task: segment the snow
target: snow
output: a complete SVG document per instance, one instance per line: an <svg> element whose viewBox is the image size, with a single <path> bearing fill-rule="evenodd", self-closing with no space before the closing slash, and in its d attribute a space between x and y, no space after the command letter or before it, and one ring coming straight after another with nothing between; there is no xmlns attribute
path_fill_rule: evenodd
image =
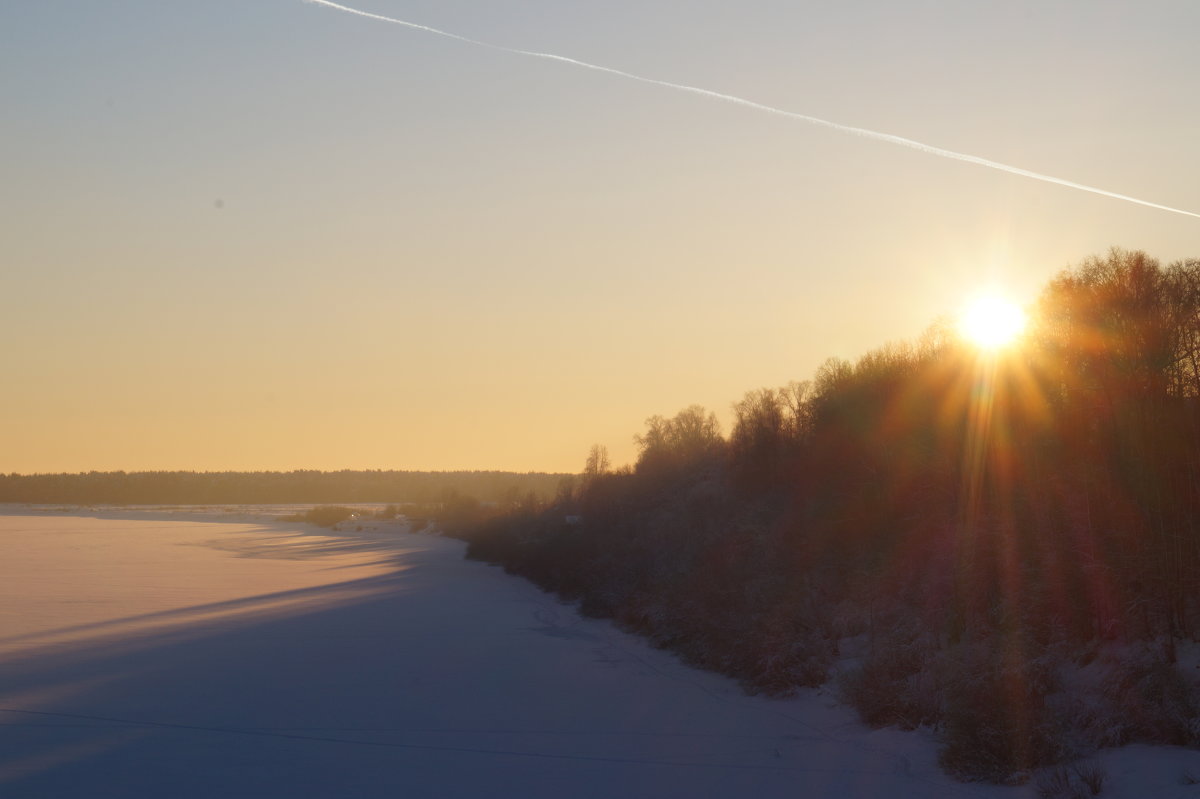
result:
<svg viewBox="0 0 1200 799"><path fill-rule="evenodd" d="M338 532L274 520L249 509L45 512L12 506L0 513L0 797L480 797L1012 797L1037 796L1036 779L1018 788L957 783L939 770L931 731L868 730L826 691L809 691L786 701L746 695L729 679L692 669L605 622L581 618L572 607L493 567L463 559L461 542L406 533L400 523L366 522ZM1104 797L1200 797L1200 752L1141 745L1102 753L1095 760L1109 770Z"/></svg>

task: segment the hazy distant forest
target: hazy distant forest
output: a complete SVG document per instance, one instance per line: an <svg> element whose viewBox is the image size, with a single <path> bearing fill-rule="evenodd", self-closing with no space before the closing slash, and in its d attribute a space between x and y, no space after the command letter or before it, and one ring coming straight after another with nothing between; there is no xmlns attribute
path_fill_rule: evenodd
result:
<svg viewBox="0 0 1200 799"><path fill-rule="evenodd" d="M506 506L525 505L554 496L566 475L542 473L517 473L494 471L424 472L414 471L342 471L333 472L311 471L271 472L192 472L188 471L96 472L73 474L0 475L0 502L82 504L268 504L365 503L411 503L471 510L481 503Z"/></svg>
<svg viewBox="0 0 1200 799"><path fill-rule="evenodd" d="M781 693L831 680L870 724L930 725L940 732L943 766L962 777L1005 781L1025 770L1133 741L1200 746L1200 694L1194 644L1200 625L1200 259L1162 265L1143 253L1116 250L1068 269L1046 286L1017 345L990 356L962 341L951 323L937 324L916 343L890 345L850 362L829 359L809 381L749 392L735 407L734 429L724 437L713 414L698 406L647 421L636 464L613 471L603 447L593 447L582 476L552 502L487 519L445 518L445 529L469 540L469 552L580 603L585 614L611 618L695 663L739 678L750 689Z"/></svg>

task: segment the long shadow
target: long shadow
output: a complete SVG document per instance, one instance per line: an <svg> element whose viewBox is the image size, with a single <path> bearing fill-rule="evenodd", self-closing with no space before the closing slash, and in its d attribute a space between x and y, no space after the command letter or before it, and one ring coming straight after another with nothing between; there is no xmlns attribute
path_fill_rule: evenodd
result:
<svg viewBox="0 0 1200 799"><path fill-rule="evenodd" d="M237 557L294 560L308 560L345 555L380 554L380 559L325 567L330 570L383 566L393 569L390 575L265 594L49 629L17 635L0 636L0 645L82 634L97 633L155 622L183 622L187 619L239 611L263 610L266 606L327 600L348 592L373 591L396 574L420 562L425 549L408 533L358 533L316 527L308 524L278 521L274 522L250 522L259 526L237 530L236 534L188 543L229 553ZM217 532L221 524L248 525L243 521L231 521L228 516L212 515L178 518L165 513L80 511L69 515L104 520L167 521L163 528L178 532L181 524L203 525L205 532Z"/></svg>
<svg viewBox="0 0 1200 799"><path fill-rule="evenodd" d="M436 550L450 543L431 540L434 550L409 545L390 554L391 571L383 575L72 626L6 640L73 634L77 640L27 649L0 665L0 796L310 796L373 795L346 788L356 782L337 761L346 758L376 774L385 772L375 751L364 761L360 749L389 749L387 742L267 731L261 728L308 728L393 724L404 714L386 686L406 676L404 649L390 620L434 611L425 601L445 601L436 589L437 578L419 568L447 554ZM369 545L350 540L336 552L362 552Z"/></svg>
<svg viewBox="0 0 1200 799"><path fill-rule="evenodd" d="M159 611L88 623L58 627L36 632L0 637L0 645L83 634L102 634L106 631L147 624L153 622L177 622L182 624L193 618L243 611L262 610L269 606L290 605L333 598L351 592L375 590L382 584L398 582L394 574L299 589L295 589Z"/></svg>

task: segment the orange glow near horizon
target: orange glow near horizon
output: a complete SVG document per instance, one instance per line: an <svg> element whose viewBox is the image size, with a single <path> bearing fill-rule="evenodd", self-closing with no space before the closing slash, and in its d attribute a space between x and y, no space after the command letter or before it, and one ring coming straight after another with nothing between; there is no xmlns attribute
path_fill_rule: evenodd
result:
<svg viewBox="0 0 1200 799"><path fill-rule="evenodd" d="M547 12L505 16L483 0L428 5L422 24L510 47L566 54L763 103L752 108L580 68L381 25L301 3L139 4L147 13L114 15L105 3L8 3L0 13L0 73L22 77L6 108L4 186L0 204L0 473L401 469L579 472L594 443L607 447L613 465L633 464L645 419L698 404L715 412L728 434L744 392L811 379L827 358L851 363L889 342L937 341L970 296L991 285L1026 307L1060 269L1119 244L1137 244L1165 264L1194 257L1200 220L912 149L766 111L768 106L886 131L1184 208L1200 208L1198 190L1177 176L1200 173L1200 151L1182 131L1200 130L1200 104L1175 101L1195 94L1200 73L1171 59L1191 57L1192 3L1163 14L1094 13L1086 30L1045 3L1013 15L1001 4L964 4L953 14L880 2L827 5L817 25L805 4L764 4L759 25L736 3L541 3ZM1036 355L994 339L977 347L955 328L948 337L982 359ZM1139 58L1130 40L1158 42L1173 58Z"/></svg>

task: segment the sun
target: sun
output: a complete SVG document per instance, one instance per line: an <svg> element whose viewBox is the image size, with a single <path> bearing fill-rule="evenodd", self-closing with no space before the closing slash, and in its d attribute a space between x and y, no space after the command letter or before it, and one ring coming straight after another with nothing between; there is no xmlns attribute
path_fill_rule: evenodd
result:
<svg viewBox="0 0 1200 799"><path fill-rule="evenodd" d="M960 316L959 326L963 336L982 350L993 351L1003 348L1013 342L1025 328L1026 318L1020 307L1011 301L997 294L982 294L969 302Z"/></svg>

